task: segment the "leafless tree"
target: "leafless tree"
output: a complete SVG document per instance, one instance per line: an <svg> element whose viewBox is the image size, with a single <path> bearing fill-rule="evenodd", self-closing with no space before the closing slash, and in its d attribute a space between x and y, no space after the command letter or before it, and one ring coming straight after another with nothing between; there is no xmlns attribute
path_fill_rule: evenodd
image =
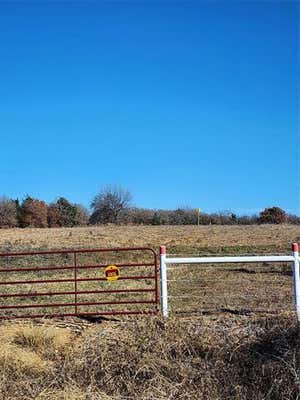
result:
<svg viewBox="0 0 300 400"><path fill-rule="evenodd" d="M118 223L118 217L122 211L127 209L130 205L132 200L132 196L128 189L115 185L109 185L102 188L92 201L91 206L93 212L90 218L90 222L93 224L102 223Z"/></svg>
<svg viewBox="0 0 300 400"><path fill-rule="evenodd" d="M8 197L2 196L4 197L0 197L0 228L6 228L13 227L17 226L17 206L15 201L7 198Z"/></svg>

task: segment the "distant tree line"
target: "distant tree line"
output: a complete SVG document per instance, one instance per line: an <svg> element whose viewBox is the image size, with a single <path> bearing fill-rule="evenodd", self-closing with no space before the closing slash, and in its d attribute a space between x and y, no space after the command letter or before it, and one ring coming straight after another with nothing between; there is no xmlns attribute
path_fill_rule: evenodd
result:
<svg viewBox="0 0 300 400"><path fill-rule="evenodd" d="M22 201L10 199L6 197L0 197L0 228L25 227L67 227L93 225L110 223L132 225L198 225L222 225L245 225L270 223L275 224L287 223L300 225L300 216L288 214L279 207L270 207L263 210L257 215L246 215L240 216L228 211L216 213L200 213L196 210L184 207L173 210L153 209L146 209L132 206L132 195L128 190L118 186L108 186L100 190L91 203L91 213L82 205L70 202L67 198L61 197L49 204L41 200L26 196Z"/></svg>
<svg viewBox="0 0 300 400"><path fill-rule="evenodd" d="M72 203L62 197L61 197L55 202L47 204L43 201L28 196L21 202L18 200L13 200L3 196L0 199L0 228L6 228L19 227L23 228L30 227L37 227L41 228L50 227L68 227L84 225L88 225L89 214L87 210L82 206L78 204Z"/></svg>
<svg viewBox="0 0 300 400"><path fill-rule="evenodd" d="M118 223L122 224L145 225L197 225L199 220L199 225L238 225L271 224L280 224L287 223L300 225L300 217L298 216L285 213L285 211L278 207L270 207L272 208L267 208L257 215L245 215L239 216L234 213L227 211L216 213L200 213L198 218L198 211L188 208L179 208L175 210L157 210L137 208L128 208L120 213L118 219Z"/></svg>

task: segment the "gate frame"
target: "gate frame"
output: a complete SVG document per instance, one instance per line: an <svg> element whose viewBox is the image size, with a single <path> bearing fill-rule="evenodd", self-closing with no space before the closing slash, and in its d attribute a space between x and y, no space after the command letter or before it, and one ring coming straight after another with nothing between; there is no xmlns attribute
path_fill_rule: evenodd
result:
<svg viewBox="0 0 300 400"><path fill-rule="evenodd" d="M23 318L63 317L68 316L91 316L141 314L155 314L159 311L158 274L158 260L157 253L150 247L115 247L113 248L72 249L38 251L10 252L0 253L0 258L5 257L31 256L50 255L55 254L59 255L66 254L73 255L73 265L63 266L34 267L24 268L0 268L0 272L14 272L67 270L74 271L73 279L52 279L48 282L42 279L23 281L4 282L0 280L0 286L8 284L36 283L57 283L67 281L71 283L74 282L74 291L65 291L43 292L34 294L26 293L0 293L0 297L4 298L19 297L31 297L37 295L40 297L47 296L62 295L66 294L70 295L74 295L74 301L71 303L59 303L56 307L69 306L74 306L74 312L66 313L41 314L37 315L33 314L29 315L15 316L0 316L0 320ZM141 275L119 278L120 280L124 279L154 279L154 289L122 289L95 291L78 291L77 284L83 280L106 281L106 278L78 278L77 274L78 269L91 268L105 268L110 264L100 264L92 266L80 266L77 262L77 254L95 253L132 252L135 251L145 251L153 253L153 261L141 263L114 263L119 267L126 267L130 266L134 267L143 266L154 267L154 276L141 276ZM153 301L130 301L124 302L120 301L102 302L87 302L83 304L78 302L78 295L83 294L129 292L147 292L153 291L155 297ZM147 304L155 304L157 311L122 311L78 312L78 306L100 305L137 304ZM22 305L0 306L0 309L14 309L47 307L55 307L49 303L40 305Z"/></svg>
<svg viewBox="0 0 300 400"><path fill-rule="evenodd" d="M292 255L287 256L283 255L271 256L273 255L245 256L235 256L213 257L208 256L206 257L167 257L166 250L166 246L160 246L160 276L161 280L160 284L161 300L161 312L163 317L167 318L169 314L168 304L167 265L170 264L188 264L227 263L247 263L270 262L292 262L294 297L294 302L297 319L300 323L300 293L299 260L299 248L298 243L292 243Z"/></svg>

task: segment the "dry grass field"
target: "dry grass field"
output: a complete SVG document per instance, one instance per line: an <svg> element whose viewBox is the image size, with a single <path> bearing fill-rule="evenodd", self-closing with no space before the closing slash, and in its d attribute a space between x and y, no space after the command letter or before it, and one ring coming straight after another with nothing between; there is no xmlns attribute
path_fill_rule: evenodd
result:
<svg viewBox="0 0 300 400"><path fill-rule="evenodd" d="M123 399L160 400L174 399L241 400L271 400L300 399L300 343L292 305L292 293L290 265L247 265L193 266L169 267L171 317L165 322L160 316L128 317L116 316L98 319L97 323L74 317L48 319L3 321L0 325L0 399L11 400L53 399L76 400L119 400ZM17 229L0 231L0 252L8 251L136 246L151 246L156 250L164 243L171 254L215 254L284 253L289 252L291 242L300 241L300 229L296 226L270 226L135 227L110 226L62 229ZM57 271L38 274L44 278L65 277L68 272ZM13 268L15 261L5 259L0 265ZM94 282L82 288L96 288L99 283ZM88 261L109 263L110 259ZM27 266L34 265L34 261L27 261ZM136 260L131 254L126 260ZM33 290L29 284L23 290ZM68 301L68 297L61 297L62 302ZM5 297L0 305L8 304ZM21 276L24 280L27 273L22 272ZM8 274L5 279L15 279Z"/></svg>
<svg viewBox="0 0 300 400"><path fill-rule="evenodd" d="M169 252L205 250L218 252L231 247L234 252L240 249L246 251L254 251L258 249L273 251L289 250L291 241L300 241L300 226L292 225L225 226L119 226L112 226L68 228L34 229L6 229L0 230L0 250L13 250L46 249L108 247L143 246L150 246L156 249L162 244L167 245Z"/></svg>

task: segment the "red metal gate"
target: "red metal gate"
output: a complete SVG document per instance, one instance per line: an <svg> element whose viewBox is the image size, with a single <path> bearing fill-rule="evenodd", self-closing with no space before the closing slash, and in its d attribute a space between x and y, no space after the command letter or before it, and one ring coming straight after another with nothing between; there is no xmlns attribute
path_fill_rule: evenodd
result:
<svg viewBox="0 0 300 400"><path fill-rule="evenodd" d="M45 251L0 254L0 319L53 317L64 316L94 316L124 314L152 314L158 312L158 277L157 256L153 249L144 247L136 248L122 248L71 250ZM110 271L117 271L115 280L110 280ZM37 314L36 309L40 310Z"/></svg>

